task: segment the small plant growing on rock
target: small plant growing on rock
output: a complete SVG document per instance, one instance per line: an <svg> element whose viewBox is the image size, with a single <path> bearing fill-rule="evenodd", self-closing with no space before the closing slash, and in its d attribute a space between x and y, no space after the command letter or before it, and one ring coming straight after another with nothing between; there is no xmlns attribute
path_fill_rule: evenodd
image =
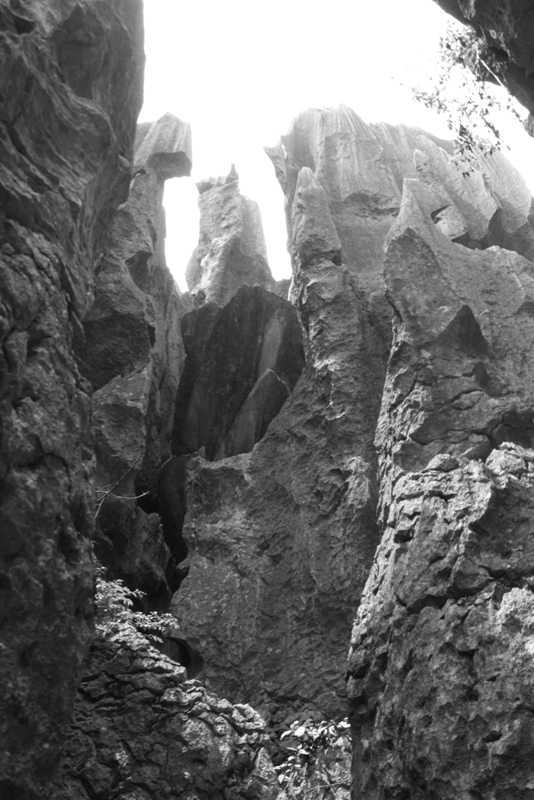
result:
<svg viewBox="0 0 534 800"><path fill-rule="evenodd" d="M309 719L304 722L295 721L281 736L280 740L288 740L285 749L288 755L276 768L279 784L284 796L298 800L302 798L324 798L332 795L337 798L348 798L350 786L350 758L351 746L348 734L349 724L347 720L336 722L324 720L317 723Z"/></svg>
<svg viewBox="0 0 534 800"><path fill-rule="evenodd" d="M96 571L96 635L104 639L117 638L134 640L139 632L154 641L161 641L161 635L165 633L169 626L176 625L176 619L170 614L159 614L155 612L144 612L134 611L134 602L143 600L145 593L140 590L128 588L121 579L106 580L106 569L98 564Z"/></svg>
<svg viewBox="0 0 534 800"><path fill-rule="evenodd" d="M454 21L450 21L440 41L439 59L427 86L412 87L414 99L444 116L448 127L455 137L457 163L467 175L472 169L472 163L482 156L492 153L503 146L503 141L495 120L494 112L508 112L518 121L525 124L514 103L499 76L499 66L496 55L472 29ZM502 98L494 92L496 85L506 90Z"/></svg>

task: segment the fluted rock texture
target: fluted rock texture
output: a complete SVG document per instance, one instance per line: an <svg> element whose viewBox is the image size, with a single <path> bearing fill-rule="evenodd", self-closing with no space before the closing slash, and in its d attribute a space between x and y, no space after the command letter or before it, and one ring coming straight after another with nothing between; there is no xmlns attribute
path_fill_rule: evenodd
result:
<svg viewBox="0 0 534 800"><path fill-rule="evenodd" d="M190 571L172 603L184 636L204 655L207 686L234 700L252 702L276 725L292 714L344 715L343 668L347 633L378 541L383 536L353 642L350 690L356 741L367 750L357 758L362 797L427 797L437 786L425 783L415 757L425 738L444 736L444 723L432 721L435 710L413 722L417 744L405 751L401 718L410 701L399 689L401 678L389 678L397 667L397 650L387 642L400 618L399 647L409 639L409 622L446 602L425 588L439 566L436 554L418 544L409 560L396 562L410 546L411 528L419 523L419 502L409 481L437 459L461 458L485 471L483 460L506 441L531 448L531 392L527 354L532 342L530 307L533 233L530 221L531 196L517 173L498 153L483 160L480 170L464 176L453 164L451 144L405 126L366 125L350 109L311 110L299 116L280 146L268 150L286 195L294 275L290 294L300 314L305 336L306 366L289 399L252 452L210 463L199 454L190 462L184 535L189 548ZM453 502L447 469L442 469L429 489L430 505ZM422 686L425 660L414 644L415 679ZM462 496L467 531L480 509ZM445 568L442 591L456 599L459 590ZM463 766L452 783L455 793L472 779ZM391 763L407 754L401 778L389 773ZM396 596L397 581L416 597L414 612L404 594ZM429 772L439 760L437 745L424 756ZM461 535L456 522L449 522L445 542ZM466 596L478 595L478 566ZM451 718L459 723L468 718L458 704ZM460 488L473 467L461 462ZM451 693L459 692L452 666ZM431 691L446 699L445 686ZM442 475L445 489L436 488Z"/></svg>
<svg viewBox="0 0 534 800"><path fill-rule="evenodd" d="M207 685L230 699L250 701L277 724L290 714L310 712L340 717L344 715L344 688L342 667L355 606L376 545L374 432L385 368L387 335L372 326L366 302L342 255L342 250L325 191L306 168L301 174L292 209L291 227L294 268L292 295L296 299L305 332L306 366L292 394L252 452L210 464L200 457L191 462L188 489L188 512L184 532L192 558L189 574L173 601L173 611L178 617L185 636L203 653Z"/></svg>
<svg viewBox="0 0 534 800"><path fill-rule="evenodd" d="M451 242L435 221L435 193L427 181L405 180L401 211L388 237L385 264L386 294L395 311L394 336L376 439L380 460L380 522L382 538L353 631L348 684L355 738L355 798L392 798L528 798L534 787L530 752L534 738L531 710L534 687L529 639L532 621L534 556L530 539L534 429L534 373L530 365L534 328L534 265L522 255L496 247L475 251Z"/></svg>
<svg viewBox="0 0 534 800"><path fill-rule="evenodd" d="M198 183L200 218L199 242L187 267L186 276L188 287L195 304L210 303L225 305L242 286L261 286L268 290L275 290L276 284L269 268L260 211L256 202L240 194L238 176L234 166L226 177L212 178Z"/></svg>
<svg viewBox="0 0 534 800"><path fill-rule="evenodd" d="M140 108L142 88L142 6L140 0L76 0L9 3L3 0L0 4L1 65L0 168L0 409L2 424L0 448L0 612L2 643L0 663L0 796L39 799L47 797L49 781L57 766L62 740L70 718L78 674L91 631L93 580L89 543L94 523L90 392L76 367L71 344L91 301L92 273L103 248L107 222L128 192L136 118Z"/></svg>
<svg viewBox="0 0 534 800"><path fill-rule="evenodd" d="M174 404L184 357L180 323L187 306L164 260L165 218L162 203L165 180L191 174L191 135L189 125L168 114L153 123L143 123L138 126L134 154L134 174L128 198L111 220L105 253L99 265L95 281L95 301L84 320L83 331L76 348L82 371L92 384L93 395L98 517L97 553L103 563L134 586L150 593L152 603L165 605L170 596L169 582L173 587L173 541L165 542L156 510L160 465L170 454L170 440Z"/></svg>
<svg viewBox="0 0 534 800"><path fill-rule="evenodd" d="M210 461L249 451L263 437L271 420L275 417L295 386L304 364L301 330L296 312L287 301L260 287L243 286L224 308L209 303L184 316L182 328L187 357L176 401L172 445L175 456L190 454L202 448Z"/></svg>
<svg viewBox="0 0 534 800"><path fill-rule="evenodd" d="M498 75L508 89L530 112L531 123L534 112L534 53L532 44L534 40L534 22L531 3L527 0L452 0L433 0L443 9L460 21L473 27L486 50L485 59L490 62L492 70ZM530 123L528 129L532 136L534 128Z"/></svg>
<svg viewBox="0 0 534 800"><path fill-rule="evenodd" d="M119 637L107 642L98 641L93 644L84 670L60 778L54 790L54 800L87 800L95 798L128 798L132 800L162 800L187 797L209 800L273 800L278 796L278 782L269 753L270 740L261 717L249 706L234 706L208 692L196 681L186 680L185 670L150 646L145 639L132 631L126 640Z"/></svg>

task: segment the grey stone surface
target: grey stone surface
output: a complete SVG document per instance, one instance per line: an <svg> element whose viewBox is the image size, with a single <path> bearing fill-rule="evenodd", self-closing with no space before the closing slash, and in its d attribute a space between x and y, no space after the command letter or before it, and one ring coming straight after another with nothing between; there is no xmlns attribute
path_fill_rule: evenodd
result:
<svg viewBox="0 0 534 800"><path fill-rule="evenodd" d="M270 741L263 720L249 705L232 706L227 700L216 697L195 680L186 680L185 670L150 646L144 638L133 631L125 638L118 634L107 641L98 640L92 646L82 679L59 781L54 790L54 800L87 800L97 798L124 798L130 800L178 800L186 797L205 800L276 800L278 793L278 782L269 753Z"/></svg>
<svg viewBox="0 0 534 800"><path fill-rule="evenodd" d="M191 138L189 125L168 113L155 122L138 125L134 155L135 171L127 199L110 222L106 249L96 274L94 302L84 320L83 335L79 337L76 349L82 371L93 386L94 427L97 465L96 471L98 512L97 554L103 563L134 586L148 592L152 605L164 606L176 584L173 577L174 560L156 516L160 466L169 456L174 403L185 356L180 329L181 318L189 307L165 263L165 218L162 204L165 180L191 174Z"/></svg>
<svg viewBox="0 0 534 800"><path fill-rule="evenodd" d="M136 119L142 99L142 4L136 0L40 2L0 2L1 49L0 194L0 410L2 425L0 452L0 796L39 800L47 797L71 714L78 675L92 630L93 567L89 549L94 523L93 488L93 457L90 390L76 367L71 343L90 304L94 270L103 250L109 218L127 197Z"/></svg>
<svg viewBox="0 0 534 800"><path fill-rule="evenodd" d="M494 247L479 252L451 243L432 219L426 184L408 179L399 216L389 236L385 262L387 293L396 313L393 343L376 440L380 455L380 521L382 537L353 631L348 685L355 745L355 798L409 797L418 800L431 797L527 798L532 790L532 766L528 757L534 733L530 710L532 694L530 639L533 564L531 543L534 388L530 355L534 334L533 304L534 264L517 254Z"/></svg>
<svg viewBox="0 0 534 800"><path fill-rule="evenodd" d="M176 400L171 449L176 456L191 454L203 448L208 459L212 460L250 451L262 437L296 384L304 364L302 336L297 314L289 302L258 286L242 286L223 309L212 303L195 309L184 317L182 328L187 356Z"/></svg>
<svg viewBox="0 0 534 800"><path fill-rule="evenodd" d="M224 306L242 286L260 286L268 290L275 290L276 284L269 268L260 211L256 202L240 194L238 176L234 166L227 176L205 180L198 183L200 218L199 243L190 260L186 273L186 279L192 297L196 305L206 302Z"/></svg>

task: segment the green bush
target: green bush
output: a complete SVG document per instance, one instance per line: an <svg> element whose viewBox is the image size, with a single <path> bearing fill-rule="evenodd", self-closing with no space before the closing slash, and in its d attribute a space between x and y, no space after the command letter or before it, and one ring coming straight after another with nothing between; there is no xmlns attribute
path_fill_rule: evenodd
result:
<svg viewBox="0 0 534 800"><path fill-rule="evenodd" d="M450 20L444 34L441 38L438 60L426 86L411 87L415 100L445 116L448 127L455 138L457 163L467 175L472 169L472 163L483 156L502 148L504 144L496 120L495 112L507 112L524 125L513 99L506 90L499 76L500 69L494 54L472 28ZM494 91L496 85L505 90L500 98Z"/></svg>
<svg viewBox="0 0 534 800"><path fill-rule="evenodd" d="M295 721L281 736L280 740L288 740L285 749L288 755L275 769L278 774L278 779L281 790L289 797L297 800L311 794L320 794L322 789L330 792L346 784L332 782L332 776L328 774L327 764L329 755L350 758L351 744L348 732L350 727L347 720L336 722L324 720L318 723L309 719L304 722Z"/></svg>
<svg viewBox="0 0 534 800"><path fill-rule="evenodd" d="M176 626L176 619L170 614L149 613L134 611L134 602L143 600L145 593L137 589L129 589L121 579L107 580L105 568L98 564L96 571L96 594L95 598L96 612L95 620L97 636L104 639L114 637L135 639L135 632L141 633L149 639L161 641L161 635L165 633L169 626Z"/></svg>

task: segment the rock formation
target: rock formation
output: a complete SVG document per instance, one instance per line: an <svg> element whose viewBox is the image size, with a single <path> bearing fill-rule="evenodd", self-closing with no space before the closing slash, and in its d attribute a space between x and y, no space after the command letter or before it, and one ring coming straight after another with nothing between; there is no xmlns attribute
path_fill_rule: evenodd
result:
<svg viewBox="0 0 534 800"><path fill-rule="evenodd" d="M91 635L93 575L89 544L94 522L92 474L93 458L90 392L73 358L72 342L91 303L93 272L104 247L108 220L128 193L136 119L142 98L142 3L138 0L39 2L1 0L0 23L3 56L0 67L0 239L1 438L0 449L0 561L2 646L0 669L0 796L41 799L57 766L64 735L69 722L79 670Z"/></svg>
<svg viewBox="0 0 534 800"><path fill-rule="evenodd" d="M190 165L183 152L184 126L167 116L148 131L141 127L135 161L143 165L132 182L129 197L112 222L108 251L96 279L100 292L84 324L85 336L78 348L80 363L95 389L97 476L106 475L114 493L102 507L98 547L104 563L136 588L143 587L148 605L165 609L169 601L164 589L188 573L187 548L180 534L187 500L184 488L187 460L200 448L212 458L250 450L261 437L295 385L303 366L302 336L296 313L288 301L257 286L242 286L224 307L209 303L184 314L185 303L170 286L161 250L160 215L163 178ZM186 670L148 647L143 637L122 633L111 641L96 640L87 661L55 797L132 796L175 797L194 793L196 797L273 798L278 795L278 783L267 747L271 745L262 719L249 706L233 705L186 680ZM186 666L189 678L201 672L204 657L175 625L153 646ZM132 498L144 478L154 513L145 513L145 498ZM170 427L174 418L173 456L168 459ZM163 153L164 174L158 172L158 161ZM182 333L187 359L182 364Z"/></svg>
<svg viewBox="0 0 534 800"><path fill-rule="evenodd" d="M209 303L187 314L183 320L183 334L187 357L176 401L172 445L175 456L190 454L204 448L207 459L214 460L249 451L264 435L271 420L275 417L295 386L304 365L302 338L297 313L287 301L260 287L242 286L223 309Z"/></svg>
<svg viewBox="0 0 534 800"><path fill-rule="evenodd" d="M492 258L485 249L498 243L532 256L534 239L529 217L531 197L516 171L498 154L485 160L483 170L465 176L453 165L451 144L405 126L366 125L350 109L311 110L299 116L280 145L268 151L286 195L294 276L290 293L299 311L305 335L307 366L288 401L251 453L208 463L201 453L190 462L184 535L189 550L190 572L172 602L184 636L204 655L207 686L233 700L251 702L277 724L292 713L344 714L342 669L346 636L378 539L377 506L379 483L375 438L391 341L392 308L398 314L397 303L384 278L384 245L398 217L406 184L416 186L433 236L443 240L461 264L466 257L481 265ZM409 266L399 255L398 281L420 269L418 261ZM195 311L204 315L201 327L207 333L217 311L206 306ZM478 429L469 441L475 450L487 440ZM470 329L459 306L458 337ZM507 255L518 263L529 263L518 254ZM214 458L216 447L210 446L208 456ZM197 408L195 419L205 418Z"/></svg>
<svg viewBox="0 0 534 800"><path fill-rule="evenodd" d="M174 587L175 544L171 539L166 542L156 513L160 466L169 456L174 403L184 359L180 322L188 307L165 263L165 218L162 204L165 179L191 174L191 137L189 125L168 114L156 122L139 124L137 132L134 159L134 174L128 198L111 220L106 249L95 276L95 301L85 318L76 349L82 372L92 384L97 472L97 554L103 563L134 586L148 592L152 605L165 606Z"/></svg>
<svg viewBox="0 0 534 800"><path fill-rule="evenodd" d="M525 800L532 795L534 570L531 528L534 480L534 245L532 198L517 173L496 153L467 176L456 169L450 144L407 126L367 125L347 108L304 111L269 155L285 195L293 273L288 300L269 272L257 206L240 195L236 173L199 184L202 232L187 274L192 297L180 295L164 263L163 181L191 171L190 129L170 114L134 130L141 99L142 55L141 3L136 0L65 0L61 3L0 0L2 38L0 144L0 416L0 553L1 587L0 796L20 800L177 797L274 800L278 793L271 735L293 721L345 717L345 653L353 625L347 684L355 749L354 793L360 800ZM59 783L53 785L93 624L92 538L97 514L96 551L111 573L146 591L148 609L173 610L176 620L154 647L123 621L134 618L120 593L118 630L94 639L84 669ZM512 90L530 97L529 23L522 3L449 2L447 6L486 34ZM304 786L314 797L325 774L347 795L346 742L334 753L321 753Z"/></svg>
<svg viewBox="0 0 534 800"><path fill-rule="evenodd" d="M214 302L225 306L241 286L260 286L273 291L276 285L269 268L260 212L256 202L240 194L238 175L233 165L230 172L226 177L212 178L198 183L200 218L199 243L192 256L186 271L187 284L195 304Z"/></svg>
<svg viewBox="0 0 534 800"><path fill-rule="evenodd" d="M433 197L424 182L406 180L400 214L389 236L385 260L386 293L395 310L395 332L377 435L380 458L380 516L382 539L353 632L349 687L355 736L357 798L410 797L527 797L532 789L532 769L527 757L534 735L530 709L533 695L532 658L528 643L533 609L533 556L529 536L534 434L534 375L529 365L534 331L534 265L518 254L495 247L475 252L449 242L432 220Z"/></svg>
<svg viewBox="0 0 534 800"><path fill-rule="evenodd" d="M232 706L228 701L211 695L198 681L186 680L185 669L159 653L134 631L126 637L115 636L109 641L96 641L86 664L60 779L54 790L54 800L86 800L97 797L133 798L140 800L193 797L203 800L230 798L234 800L275 800L278 794L278 782L269 753L270 740L263 721L249 705Z"/></svg>
<svg viewBox="0 0 534 800"><path fill-rule="evenodd" d="M304 713L344 716L343 660L356 602L376 545L374 426L378 413L387 352L381 331L373 328L365 299L342 256L340 238L333 223L326 193L305 168L296 187L292 217L294 274L292 296L297 298L306 338L306 366L289 399L252 452L210 464L199 455L190 464L188 511L184 532L190 551L190 571L172 603L185 636L204 655L207 686L233 700L251 702L278 725L291 714Z"/></svg>

